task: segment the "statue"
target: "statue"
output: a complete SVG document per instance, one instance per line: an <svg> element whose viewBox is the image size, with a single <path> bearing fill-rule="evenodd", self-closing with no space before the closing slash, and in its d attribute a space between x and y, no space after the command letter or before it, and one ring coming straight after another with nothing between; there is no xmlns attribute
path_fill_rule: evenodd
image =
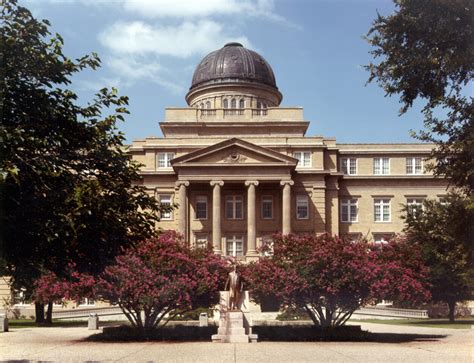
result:
<svg viewBox="0 0 474 363"><path fill-rule="evenodd" d="M237 271L237 267L238 266L234 265L233 270L228 274L228 278L225 285L225 290L228 290L229 294L228 306L230 310L238 310L238 306L241 294L243 290L243 283L241 277Z"/></svg>

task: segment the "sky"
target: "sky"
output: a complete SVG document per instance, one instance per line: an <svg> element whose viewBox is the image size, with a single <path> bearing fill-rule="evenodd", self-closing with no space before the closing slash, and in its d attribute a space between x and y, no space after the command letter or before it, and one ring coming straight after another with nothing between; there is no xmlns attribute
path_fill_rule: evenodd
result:
<svg viewBox="0 0 474 363"><path fill-rule="evenodd" d="M366 84L368 73L363 66L371 62L370 46L363 38L369 29L378 12L386 16L394 11L393 2L387 0L58 0L19 0L20 5L27 7L38 19L47 19L52 23L51 31L60 34L64 40L64 53L71 58L77 58L92 52L98 53L103 65L99 70L82 72L73 78L71 88L79 94L81 103L87 103L100 88L116 87L120 94L129 96L131 113L119 127L124 133L127 142L150 136L162 136L157 122L163 121L165 107L187 107L184 97L189 88L195 67L205 55L231 41L237 41L261 54L273 68L278 86L283 95L282 106L299 106L304 108L305 119L311 123L306 136L319 135L336 138L339 143L359 143L416 142L410 135L410 130L420 130L423 124L419 106L400 117L398 97L385 97L384 91L374 83Z"/></svg>

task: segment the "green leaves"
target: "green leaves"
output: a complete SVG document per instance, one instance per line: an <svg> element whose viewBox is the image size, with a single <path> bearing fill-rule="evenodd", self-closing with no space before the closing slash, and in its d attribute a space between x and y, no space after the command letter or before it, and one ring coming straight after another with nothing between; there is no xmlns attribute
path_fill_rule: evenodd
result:
<svg viewBox="0 0 474 363"><path fill-rule="evenodd" d="M370 63L364 67L370 72L368 83L375 81L385 91L387 96L398 95L402 104L399 114L403 114L412 106L414 101L418 99L424 102L423 112L425 129L414 136L422 141L433 142L437 146L432 155L439 164L433 168L436 175L449 177L453 184L470 195L474 186L474 100L470 95L474 73L474 8L471 0L396 0L396 13L388 16L378 15L365 39L375 48L370 52L374 59L380 59L379 63ZM446 115L435 118L434 114ZM447 158L451 159L449 163L443 162Z"/></svg>

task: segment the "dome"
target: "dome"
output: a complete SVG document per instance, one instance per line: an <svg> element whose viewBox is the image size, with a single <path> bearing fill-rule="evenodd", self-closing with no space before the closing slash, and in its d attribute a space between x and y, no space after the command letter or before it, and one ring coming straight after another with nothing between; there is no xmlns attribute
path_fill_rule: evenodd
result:
<svg viewBox="0 0 474 363"><path fill-rule="evenodd" d="M194 73L190 90L192 90L199 86L218 83L237 82L254 82L263 84L277 89L274 74L271 67L265 59L257 53L244 47L239 43L234 42L227 43L224 47L209 54L199 63Z"/></svg>

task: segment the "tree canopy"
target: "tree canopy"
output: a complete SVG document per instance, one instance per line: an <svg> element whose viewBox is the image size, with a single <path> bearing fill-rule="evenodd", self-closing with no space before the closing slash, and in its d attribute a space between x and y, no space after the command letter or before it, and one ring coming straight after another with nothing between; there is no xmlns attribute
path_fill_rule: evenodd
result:
<svg viewBox="0 0 474 363"><path fill-rule="evenodd" d="M371 51L372 57L381 61L365 66L370 73L369 82L376 81L384 90L388 96L398 95L402 105L400 113L405 113L417 99L423 101L424 129L415 134L422 141L434 142L436 146L431 155L437 160L433 167L435 174L448 176L454 185L471 194L474 186L474 104L472 94L472 82L474 74L474 26L473 1L466 0L394 0L396 11L388 16L378 15L367 35L366 39L375 48Z"/></svg>
<svg viewBox="0 0 474 363"><path fill-rule="evenodd" d="M153 195L137 185L140 179L138 163L130 160L123 143L124 137L115 126L127 113L128 97L119 96L116 90L101 89L92 101L82 107L75 92L70 89L72 76L85 69L95 69L101 65L96 53L73 60L63 54L63 41L60 35L50 33L48 20L36 20L27 9L18 5L15 0L2 1L0 32L1 55L0 100L1 121L0 126L0 213L1 239L0 273L11 276L16 287L32 287L33 280L48 270L60 276L66 273L68 265L73 262L78 271L98 274L122 249L154 234L155 225L160 207Z"/></svg>
<svg viewBox="0 0 474 363"><path fill-rule="evenodd" d="M474 253L473 239L474 235L474 210L470 208L467 199L455 194L450 194L443 203L433 200L426 200L422 209L418 210L414 213L407 213L405 232L410 243L421 248L424 262L429 268L428 279L433 300L447 303L450 310L450 319L454 321L454 310L456 302L470 299L474 290L474 267L473 263Z"/></svg>

